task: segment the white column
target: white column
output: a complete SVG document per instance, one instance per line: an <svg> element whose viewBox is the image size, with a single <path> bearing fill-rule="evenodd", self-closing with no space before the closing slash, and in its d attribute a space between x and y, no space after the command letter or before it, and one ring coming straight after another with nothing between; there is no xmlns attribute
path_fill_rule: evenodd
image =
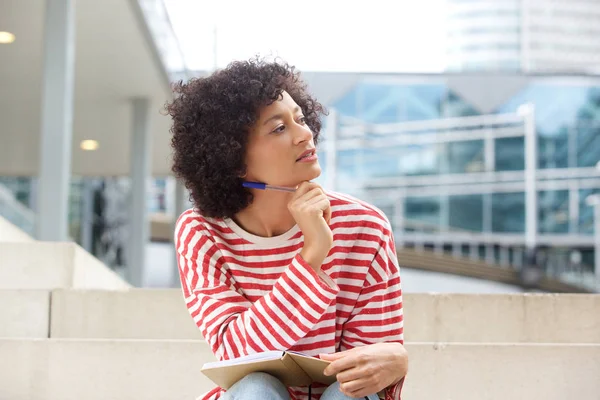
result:
<svg viewBox="0 0 600 400"><path fill-rule="evenodd" d="M594 248L595 256L594 260L595 266L594 264L596 280L600 287L600 199L597 203L594 207Z"/></svg>
<svg viewBox="0 0 600 400"><path fill-rule="evenodd" d="M396 247L400 248L404 247L404 243L403 238L404 238L405 222L405 195L400 195L396 200L394 207L394 225L395 237L399 239L396 240Z"/></svg>
<svg viewBox="0 0 600 400"><path fill-rule="evenodd" d="M441 235L440 235L435 239L434 246L434 253L440 255L444 253L444 246L443 248L444 243L442 240Z"/></svg>
<svg viewBox="0 0 600 400"><path fill-rule="evenodd" d="M71 164L74 76L75 63L74 59L75 47L74 2L70 0L47 0L44 33L44 55L42 85L41 130L38 195L37 200L37 239L49 241L69 241L68 222L69 198Z"/></svg>
<svg viewBox="0 0 600 400"><path fill-rule="evenodd" d="M537 243L538 225L538 201L536 179L536 175L538 160L538 149L537 136L535 124L535 113L533 104L527 104L519 107L519 114L523 116L524 120L525 136L525 218L525 238L526 246L530 249L534 249Z"/></svg>
<svg viewBox="0 0 600 400"><path fill-rule="evenodd" d="M504 267L508 267L510 263L509 256L509 248L506 246L500 246L499 252L500 258L500 265Z"/></svg>
<svg viewBox="0 0 600 400"><path fill-rule="evenodd" d="M578 234L579 218L579 208L580 198L579 189L576 182L572 182L569 188L569 233L574 234Z"/></svg>
<svg viewBox="0 0 600 400"><path fill-rule="evenodd" d="M521 68L521 72L528 72L532 66L530 64L530 33L531 29L530 12L530 0L521 0L521 16L520 20L521 32L520 38L521 50L520 54Z"/></svg>
<svg viewBox="0 0 600 400"><path fill-rule="evenodd" d="M453 241L452 246L452 255L454 258L458 258L462 257L462 243L455 241Z"/></svg>
<svg viewBox="0 0 600 400"><path fill-rule="evenodd" d="M488 242L485 246L485 253L486 263L490 264L491 265L496 263L495 256L495 252L494 245Z"/></svg>
<svg viewBox="0 0 600 400"><path fill-rule="evenodd" d="M576 128L572 127L568 129L568 168L577 168L577 143L578 141Z"/></svg>
<svg viewBox="0 0 600 400"><path fill-rule="evenodd" d="M93 252L93 226L95 218L94 211L94 182L89 178L83 178L82 193L82 201L81 235L80 239L82 247L86 250L91 253Z"/></svg>
<svg viewBox="0 0 600 400"><path fill-rule="evenodd" d="M130 227L129 254L127 262L127 276L130 283L138 287L143 285L146 247L149 241L150 233L150 225L147 202L150 193L151 173L151 140L150 127L149 100L144 98L137 98L132 100L132 136L130 154L131 193L130 198Z"/></svg>
<svg viewBox="0 0 600 400"><path fill-rule="evenodd" d="M179 216L189 208L190 208L189 193L183 182L177 179L175 185L175 222L179 217Z"/></svg>
<svg viewBox="0 0 600 400"><path fill-rule="evenodd" d="M482 231L485 233L491 233L493 225L492 224L492 193L484 193L482 196L482 204L483 202L482 209Z"/></svg>
<svg viewBox="0 0 600 400"><path fill-rule="evenodd" d="M326 181L325 186L328 190L335 191L337 186L337 141L339 118L338 113L333 108L330 112L327 122L327 135L325 139L326 163Z"/></svg>
<svg viewBox="0 0 600 400"><path fill-rule="evenodd" d="M445 233L449 231L450 225L450 197L443 189L440 196L440 231Z"/></svg>
<svg viewBox="0 0 600 400"><path fill-rule="evenodd" d="M176 228L176 224L177 220L181 214L189 208L189 192L183 183L177 178L175 186L175 214L173 222L173 227ZM173 266L171 283L171 287L179 287L180 283L177 250L174 246L173 248L174 260ZM175 232L173 232L173 237L174 239Z"/></svg>
<svg viewBox="0 0 600 400"><path fill-rule="evenodd" d="M415 251L420 252L424 252L425 249L423 240L421 238L417 238L419 239L415 240L414 245Z"/></svg>
<svg viewBox="0 0 600 400"><path fill-rule="evenodd" d="M524 263L523 259L524 255L522 248L518 247L515 247L513 253L513 258L512 263L514 267L517 267L515 269L519 270L523 267Z"/></svg>
<svg viewBox="0 0 600 400"><path fill-rule="evenodd" d="M491 128L486 131L485 135L484 144L484 163L486 172L493 172L495 169L495 140L492 134L492 130Z"/></svg>
<svg viewBox="0 0 600 400"><path fill-rule="evenodd" d="M479 252L478 243L472 242L471 244L470 242L469 258L474 261L478 261L479 259Z"/></svg>
<svg viewBox="0 0 600 400"><path fill-rule="evenodd" d="M440 192L440 232L448 232L450 225L450 197L448 194L446 189L442 189ZM447 175L450 173L449 154L449 143L438 143L438 151L440 154L440 175Z"/></svg>

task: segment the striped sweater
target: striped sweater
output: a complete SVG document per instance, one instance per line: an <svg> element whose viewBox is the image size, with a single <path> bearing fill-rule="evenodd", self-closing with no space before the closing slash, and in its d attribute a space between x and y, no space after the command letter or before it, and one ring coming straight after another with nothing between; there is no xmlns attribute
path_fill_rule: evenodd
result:
<svg viewBox="0 0 600 400"><path fill-rule="evenodd" d="M219 361L268 350L292 350L316 356L321 353L332 353L378 342L403 342L403 317L401 283L394 242L389 222L383 213L374 207L347 196L335 193L327 193L331 204L332 215L330 226L333 233L333 245L318 274L299 255L303 245L303 235L297 225L281 236L265 238L253 235L240 228L233 220L204 217L191 209L183 213L176 224L175 239L181 283L188 310ZM308 387L289 387L291 399L308 399ZM402 382L386 390L386 399L400 399ZM312 384L312 397L319 399L325 388L324 384ZM203 396L204 400L218 399L223 392L219 387Z"/></svg>

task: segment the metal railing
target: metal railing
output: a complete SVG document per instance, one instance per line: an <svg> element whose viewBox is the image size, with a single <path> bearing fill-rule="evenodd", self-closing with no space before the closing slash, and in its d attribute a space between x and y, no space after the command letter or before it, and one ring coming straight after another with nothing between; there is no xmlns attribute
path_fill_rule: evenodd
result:
<svg viewBox="0 0 600 400"><path fill-rule="evenodd" d="M600 173L594 168L538 169L538 143L533 105L525 104L514 114L485 115L433 120L380 124L367 123L352 117L339 116L334 109L327 124L328 130L325 145L325 165L326 185L329 189L348 191L384 209L393 226L399 247L427 248L439 253L447 253L518 270L528 263L527 255L534 249L541 252L544 260L542 267L548 276L595 291L600 291L600 267L581 262L580 248L591 249L600 237L598 231L596 237L578 233L579 209L579 190L600 188ZM538 192L547 190L568 190L569 197L569 233L561 234L539 233L538 220L539 211ZM525 199L524 233L499 233L492 230L492 193L523 192ZM449 197L456 195L468 195L479 194L483 196L483 214L475 218L482 218L483 227L479 232L450 227ZM435 157L440 157L437 173L394 173L393 169L384 173L378 170L381 165L401 159L420 147L428 147L435 150ZM461 173L450 173L448 156L443 147L453 142L480 141L482 149L477 155L480 159L478 168ZM496 140L508 137L522 137L524 145L524 169L515 171L496 171ZM407 198L419 198L425 196L438 196L440 201L440 223L432 223L410 220L405 211ZM352 171L342 170L340 159L344 151L348 154L353 154Z"/></svg>

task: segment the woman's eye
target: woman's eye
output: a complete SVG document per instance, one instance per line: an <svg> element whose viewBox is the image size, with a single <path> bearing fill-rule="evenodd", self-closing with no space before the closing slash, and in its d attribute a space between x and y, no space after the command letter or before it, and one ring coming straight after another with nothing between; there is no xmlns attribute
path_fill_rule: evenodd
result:
<svg viewBox="0 0 600 400"><path fill-rule="evenodd" d="M299 120L301 124L305 124L307 123L306 116L305 118L304 116L299 119Z"/></svg>
<svg viewBox="0 0 600 400"><path fill-rule="evenodd" d="M285 126L283 125L278 126L273 132L276 133L281 133L285 130Z"/></svg>

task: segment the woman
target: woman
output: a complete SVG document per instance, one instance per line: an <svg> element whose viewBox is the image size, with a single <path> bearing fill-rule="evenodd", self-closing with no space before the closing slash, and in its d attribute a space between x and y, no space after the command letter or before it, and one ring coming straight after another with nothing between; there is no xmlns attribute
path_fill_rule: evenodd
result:
<svg viewBox="0 0 600 400"><path fill-rule="evenodd" d="M389 399L399 399L402 383L407 370L407 357L403 344L403 321L400 277L390 225L383 213L369 205L344 195L326 192L313 181L321 172L315 147L319 139L323 107L308 93L297 72L287 64L256 59L244 62L235 62L208 77L177 84L175 90L178 97L166 107L173 120L174 171L190 191L194 207L181 215L177 222L175 236L181 282L188 310L218 359L223 360L268 350L294 350L332 361L324 373L337 376L337 382L329 387L317 384L307 387L286 387L272 376L258 373L246 376L226 392L217 388L205 395L203 399L305 399L309 397L319 399L378 398L377 392ZM243 188L244 180L297 189L291 192Z"/></svg>

